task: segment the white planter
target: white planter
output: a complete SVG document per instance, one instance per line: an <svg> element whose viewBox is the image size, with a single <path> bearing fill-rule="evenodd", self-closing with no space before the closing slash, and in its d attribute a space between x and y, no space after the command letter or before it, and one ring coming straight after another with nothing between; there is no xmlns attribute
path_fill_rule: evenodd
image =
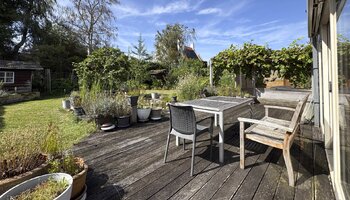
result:
<svg viewBox="0 0 350 200"><path fill-rule="evenodd" d="M11 196L16 196L29 189L31 189L43 182L49 180L47 179L51 178L54 180L60 181L64 179L65 180L67 181L69 185L68 186L66 190L64 191L57 197L53 200L70 200L71 196L73 179L71 175L64 173L51 173L53 174L48 174L36 177L28 180L14 187L13 187L6 192L0 196L0 199L10 199Z"/></svg>
<svg viewBox="0 0 350 200"><path fill-rule="evenodd" d="M151 98L154 99L158 99L159 98L159 94L157 93L151 93Z"/></svg>
<svg viewBox="0 0 350 200"><path fill-rule="evenodd" d="M70 100L62 100L62 107L65 109L70 109L71 107Z"/></svg>
<svg viewBox="0 0 350 200"><path fill-rule="evenodd" d="M138 119L141 123L142 122L148 121L149 115L150 117L151 108L146 108L142 109L137 109L137 113Z"/></svg>

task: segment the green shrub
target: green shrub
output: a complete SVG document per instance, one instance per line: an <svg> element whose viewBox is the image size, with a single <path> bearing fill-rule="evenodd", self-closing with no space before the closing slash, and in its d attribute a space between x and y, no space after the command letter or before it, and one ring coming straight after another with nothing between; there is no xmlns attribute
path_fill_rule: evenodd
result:
<svg viewBox="0 0 350 200"><path fill-rule="evenodd" d="M230 73L228 70L224 70L221 77L219 81L219 87L218 85L217 91L218 95L223 96L236 96L240 95L241 91L239 87L236 86L235 79L235 75L234 73Z"/></svg>
<svg viewBox="0 0 350 200"><path fill-rule="evenodd" d="M103 89L107 90L114 89L119 89L120 85L127 80L131 76L129 72L130 64L126 55L118 49L114 48L101 48L96 50L83 61L79 63L74 63L75 70L79 79L79 85L89 88L96 82L99 82Z"/></svg>
<svg viewBox="0 0 350 200"><path fill-rule="evenodd" d="M203 77L199 77L193 74L190 74L180 78L179 82L176 87L178 96L180 99L181 100L190 100L198 98L200 98L204 88L205 88L208 83L208 82L207 78Z"/></svg>
<svg viewBox="0 0 350 200"><path fill-rule="evenodd" d="M75 89L77 89L77 85L75 85L70 79L66 79L63 78L59 79L52 79L51 84L51 90L52 94L68 94Z"/></svg>

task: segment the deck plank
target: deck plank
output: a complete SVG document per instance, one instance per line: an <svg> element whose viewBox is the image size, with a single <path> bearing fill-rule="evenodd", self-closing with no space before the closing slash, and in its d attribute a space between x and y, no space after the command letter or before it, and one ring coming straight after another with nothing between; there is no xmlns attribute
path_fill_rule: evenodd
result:
<svg viewBox="0 0 350 200"><path fill-rule="evenodd" d="M272 149L252 141L246 141L246 170L239 169L239 137L238 124L234 122L236 116L225 119L225 164L218 164L218 127L214 131L215 140L214 144L213 161L209 160L208 140L207 135L200 136L197 146L195 164L195 176L189 176L190 167L191 149L189 145L187 150L183 151L181 147L176 146L173 136L169 148L168 162L163 164L164 149L169 123L167 118L157 122L140 123L126 129L121 129L111 132L100 132L93 134L74 146L74 152L85 159L89 167L87 179L88 193L87 200L123 199L223 199L335 199L331 184L329 180L329 171L322 142L312 140L314 128L306 124L302 129L302 134L296 138L292 148L292 161L297 179L297 184L295 188L289 186L287 172L281 151L276 149ZM286 112L271 109L270 113L272 117L287 119L291 116ZM254 118L261 118L264 113L263 105L254 105ZM206 116L200 114L198 118Z"/></svg>

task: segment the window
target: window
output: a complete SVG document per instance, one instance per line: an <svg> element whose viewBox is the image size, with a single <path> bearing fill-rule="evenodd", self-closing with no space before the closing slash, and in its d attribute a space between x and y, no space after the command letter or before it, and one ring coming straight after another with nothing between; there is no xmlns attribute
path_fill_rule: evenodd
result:
<svg viewBox="0 0 350 200"><path fill-rule="evenodd" d="M4 83L14 83L14 72L2 71L0 71L0 81Z"/></svg>

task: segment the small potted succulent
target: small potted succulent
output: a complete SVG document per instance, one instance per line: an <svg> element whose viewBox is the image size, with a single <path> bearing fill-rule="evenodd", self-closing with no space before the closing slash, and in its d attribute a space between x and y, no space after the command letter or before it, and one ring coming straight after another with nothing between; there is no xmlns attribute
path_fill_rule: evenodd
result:
<svg viewBox="0 0 350 200"><path fill-rule="evenodd" d="M120 128L125 128L130 126L130 120L131 108L127 99L125 96L126 95L118 94L115 99L116 101L116 112L117 126Z"/></svg>
<svg viewBox="0 0 350 200"><path fill-rule="evenodd" d="M141 122L145 122L149 120L149 118L151 111L150 102L143 96L139 98L138 105L137 113L138 119Z"/></svg>
<svg viewBox="0 0 350 200"><path fill-rule="evenodd" d="M71 198L72 187L73 179L71 175L64 173L54 173L52 174L48 174L36 177L21 183L12 188L0 196L0 199L41 199L44 197L47 199L62 200L66 200Z"/></svg>
<svg viewBox="0 0 350 200"><path fill-rule="evenodd" d="M150 116L151 120L160 120L162 117L162 110L163 110L162 105L163 101L160 99L153 99L151 102L151 111Z"/></svg>

